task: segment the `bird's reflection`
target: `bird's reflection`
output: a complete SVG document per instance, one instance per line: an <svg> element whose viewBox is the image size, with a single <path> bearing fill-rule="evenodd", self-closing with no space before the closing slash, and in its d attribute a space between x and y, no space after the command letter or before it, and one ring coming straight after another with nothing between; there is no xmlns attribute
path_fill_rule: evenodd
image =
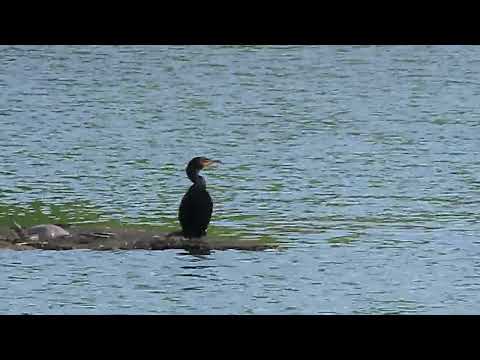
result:
<svg viewBox="0 0 480 360"><path fill-rule="evenodd" d="M209 249L204 247L189 246L184 248L184 252L183 252L178 255L186 256L184 255L189 255L202 260L208 260L209 258L205 256L213 254L211 253L213 252Z"/></svg>

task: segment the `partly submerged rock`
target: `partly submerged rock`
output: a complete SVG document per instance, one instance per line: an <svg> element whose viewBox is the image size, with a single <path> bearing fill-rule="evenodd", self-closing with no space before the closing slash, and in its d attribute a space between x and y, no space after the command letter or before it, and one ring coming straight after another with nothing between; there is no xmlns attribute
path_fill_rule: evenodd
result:
<svg viewBox="0 0 480 360"><path fill-rule="evenodd" d="M25 230L26 235L28 240L37 241L49 241L57 239L72 236L69 232L59 226L51 224L43 224L41 225L37 225L32 227Z"/></svg>
<svg viewBox="0 0 480 360"><path fill-rule="evenodd" d="M13 229L17 235L20 241L38 241L42 242L46 241L50 241L71 236L71 234L60 226L52 224L43 224L30 227L31 228L23 229L16 221L12 221L11 229Z"/></svg>

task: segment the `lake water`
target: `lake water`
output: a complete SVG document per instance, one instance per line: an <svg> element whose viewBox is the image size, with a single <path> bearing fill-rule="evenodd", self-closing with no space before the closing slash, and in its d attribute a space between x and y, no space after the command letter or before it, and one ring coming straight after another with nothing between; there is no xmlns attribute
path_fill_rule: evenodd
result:
<svg viewBox="0 0 480 360"><path fill-rule="evenodd" d="M12 213L25 225L55 220L73 223L114 222L175 229L178 204L189 183L183 168L192 157L202 155L222 160L225 164L204 173L215 205L209 234L246 238L268 238L282 243L283 250L260 252L224 251L196 257L181 251L59 251L0 251L0 314L15 314L463 314L480 313L480 157L480 46L1 46L0 51L0 218L4 226Z"/></svg>

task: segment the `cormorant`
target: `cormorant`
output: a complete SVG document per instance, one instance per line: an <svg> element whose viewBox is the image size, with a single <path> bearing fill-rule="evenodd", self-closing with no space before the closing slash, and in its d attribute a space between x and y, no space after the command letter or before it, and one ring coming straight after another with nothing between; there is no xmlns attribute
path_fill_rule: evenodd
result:
<svg viewBox="0 0 480 360"><path fill-rule="evenodd" d="M218 160L212 160L205 157L194 157L188 164L186 168L186 173L188 177L193 183L182 199L179 209L179 214L178 218L182 228L182 235L187 238L199 238L206 235L206 231L210 221L213 207L212 199L206 189L206 183L203 177L199 175L200 171L215 163L222 163Z"/></svg>

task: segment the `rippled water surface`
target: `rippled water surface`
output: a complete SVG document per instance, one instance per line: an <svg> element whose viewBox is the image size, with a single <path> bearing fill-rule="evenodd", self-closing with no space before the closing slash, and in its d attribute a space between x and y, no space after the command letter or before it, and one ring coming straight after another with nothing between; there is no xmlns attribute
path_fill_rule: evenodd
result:
<svg viewBox="0 0 480 360"><path fill-rule="evenodd" d="M223 160L224 165L204 173L215 204L210 233L219 236L273 239L283 244L283 250L262 252L224 251L196 257L180 251L93 252L0 251L0 314L65 314L279 314L480 313L480 217L478 197L480 189L480 47L461 46L286 46L264 47L242 46L1 46L0 51L0 213L2 225L12 213L26 225L45 221L129 223L174 230L179 200L190 184L184 173L185 164L194 156L203 155Z"/></svg>

